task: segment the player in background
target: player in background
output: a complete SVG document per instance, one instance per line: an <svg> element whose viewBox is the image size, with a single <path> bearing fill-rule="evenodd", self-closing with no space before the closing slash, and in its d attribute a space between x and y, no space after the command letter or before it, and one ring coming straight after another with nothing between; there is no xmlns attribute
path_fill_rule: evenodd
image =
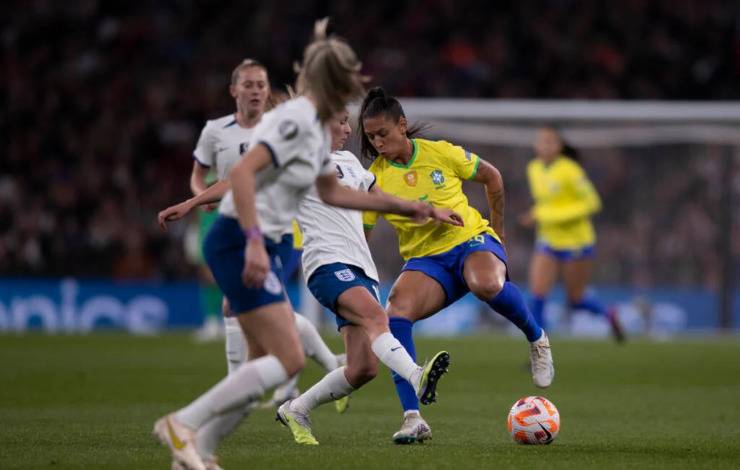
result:
<svg viewBox="0 0 740 470"><path fill-rule="evenodd" d="M596 239L591 217L601 209L600 198L578 161L578 154L573 148L565 144L560 134L552 127L543 127L538 132L534 147L536 156L527 166L528 183L534 200L534 206L519 218L520 224L529 228L536 227L536 243L529 270L529 284L532 296L532 312L539 324L546 328L544 317L545 301L557 278L558 271L562 272L568 304L571 310L585 310L597 315L604 315L609 321L613 335L617 341L624 341L624 335L615 310L605 308L595 297L585 295L591 272Z"/></svg>
<svg viewBox="0 0 740 470"><path fill-rule="evenodd" d="M309 412L320 405L348 395L377 376L378 359L373 352L382 358L387 352L373 349L376 338L388 331L388 319L379 299L378 274L363 232L362 212L334 207L323 203L316 190L312 189L301 203L297 220L305 237L303 259L304 276L312 293L321 304L335 313L338 328L343 338L347 355L347 365L331 372L299 397L282 405L278 410L278 419L291 430L297 443L311 445L319 444L312 434ZM375 183L375 177L363 167L355 155L348 151L341 151L352 130L348 122L349 114L345 110L332 137L331 163L335 166L338 180L344 186L361 191L369 191ZM428 366L437 379L446 372L449 358L447 352L440 352L428 362ZM436 218L455 225L460 222L459 217L450 210L436 209ZM417 385L416 390L423 404L436 400L433 386L421 391ZM412 375L420 375L418 368Z"/></svg>
<svg viewBox="0 0 740 470"><path fill-rule="evenodd" d="M417 129L410 128L400 103L381 88L374 88L365 97L359 114L363 156L374 161L369 169L376 177L376 187L386 192L406 199L427 201L436 207L450 208L462 216L464 227L445 225L419 225L390 214L384 216L398 234L401 255L406 262L390 293L387 308L392 333L415 358L412 330L414 322L433 315L470 292L513 323L524 333L530 345L533 380L538 387L548 387L553 380L554 370L548 337L529 311L517 286L508 279L507 256L503 246L504 188L501 175L496 168L473 153L447 142L412 138ZM419 403L412 387L401 377L394 375L394 382L405 414L401 429L392 436L395 443L402 444L423 441L431 436L431 429L419 413ZM469 205L461 186L465 179L485 185L490 212L491 224ZM368 237L378 218L378 213L365 212L364 221Z"/></svg>
<svg viewBox="0 0 740 470"><path fill-rule="evenodd" d="M333 118L346 107L348 102L362 95L364 78L360 73L361 64L350 46L340 39L326 37L326 20L316 22L315 38L306 48L297 81L298 97L284 103L266 115L255 130L246 155L233 167L228 181L219 182L189 201L196 201L192 206L219 201L224 186L231 187L219 205L220 215L206 238L205 249L206 260L239 323L250 346L249 359L212 388L187 406L163 417L155 423L154 434L171 449L172 458L187 468L205 470L206 466L197 451L197 431L212 419L233 411L241 413L251 403L301 370L305 360L292 310L286 299L281 277L279 253L291 247L284 237L290 230L301 201L314 183L323 202L345 208L405 214L421 222L436 214L427 204L406 201L381 194L368 194L340 186L329 156L331 145L330 128ZM373 341L372 349L388 367L424 388L435 387L429 370L418 367L398 341L387 330ZM209 191L219 196L210 198Z"/></svg>

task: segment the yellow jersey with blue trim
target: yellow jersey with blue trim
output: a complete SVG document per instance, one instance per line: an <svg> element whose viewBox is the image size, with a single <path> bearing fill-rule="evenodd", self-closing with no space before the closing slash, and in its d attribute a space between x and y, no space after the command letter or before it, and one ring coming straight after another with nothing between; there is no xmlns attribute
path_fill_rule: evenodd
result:
<svg viewBox="0 0 740 470"><path fill-rule="evenodd" d="M537 241L544 243L554 249L577 249L594 244L596 239L594 229L590 217L601 209L601 202L597 192L579 164L573 160L564 156L560 156L547 165L539 159L534 159L528 164L527 173L530 188L534 201L534 209L533 213L537 226Z"/></svg>
<svg viewBox="0 0 740 470"><path fill-rule="evenodd" d="M420 224L414 223L407 217L394 214L385 214L381 215L396 229L399 240L400 255L405 259L441 254L479 234L486 233L490 234L500 241L498 236L477 210L470 205L462 189L462 180L470 180L476 176L480 160L479 156L449 142L420 139L412 139L413 153L408 163L404 165L388 160L379 154L368 170L375 175L378 188L385 192L406 200L419 200L429 202L435 207L452 209L461 216L464 222L464 227L433 223ZM373 228L380 215L376 212L365 212L362 219L366 228Z"/></svg>

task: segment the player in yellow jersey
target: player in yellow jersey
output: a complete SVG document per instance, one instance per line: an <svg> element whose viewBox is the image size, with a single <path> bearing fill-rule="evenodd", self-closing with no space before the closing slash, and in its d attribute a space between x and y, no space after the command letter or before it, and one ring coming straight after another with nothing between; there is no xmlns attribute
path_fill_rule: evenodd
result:
<svg viewBox="0 0 740 470"><path fill-rule="evenodd" d="M363 155L374 160L370 169L377 179L374 188L405 199L426 201L436 207L449 208L461 216L465 226L437 225L420 225L390 214L382 215L398 233L401 254L406 262L390 293L387 308L392 333L415 358L415 351L412 334L413 323L436 313L471 292L519 327L531 343L532 372L535 385L542 387L550 386L554 376L549 340L529 311L518 288L508 278L506 253L503 244L504 189L500 173L495 167L467 150L444 141L434 141L412 138L415 129L410 129L400 103L381 88L374 88L368 93L361 107L360 122ZM412 387L399 376L393 377L404 412L404 420L401 428L393 437L394 442L401 444L423 441L431 436L431 430L419 413L419 406ZM485 185L490 209L491 223L469 204L461 187L465 179ZM364 222L368 235L380 215L376 213L365 213Z"/></svg>
<svg viewBox="0 0 740 470"><path fill-rule="evenodd" d="M534 147L537 156L527 166L528 181L534 201L533 207L520 217L520 223L527 227L536 226L536 243L529 270L529 284L532 296L532 312L539 324L545 327L544 316L544 302L557 278L558 270L562 272L569 307L573 310L586 310L595 314L606 316L611 326L613 334L618 341L624 341L624 336L614 309L607 309L595 298L586 296L586 289L590 276L596 238L591 219L601 208L601 202L598 194L578 162L576 150L565 144L556 129L546 127L539 130Z"/></svg>

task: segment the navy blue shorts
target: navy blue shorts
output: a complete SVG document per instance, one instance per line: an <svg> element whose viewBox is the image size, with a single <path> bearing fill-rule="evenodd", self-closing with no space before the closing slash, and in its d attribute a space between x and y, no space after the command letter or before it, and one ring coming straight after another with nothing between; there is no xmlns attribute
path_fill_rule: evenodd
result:
<svg viewBox="0 0 740 470"><path fill-rule="evenodd" d="M503 246L490 234L485 233L476 236L456 246L450 250L440 254L408 259L401 271L419 271L434 279L443 287L446 297L445 308L458 300L468 293L469 289L463 277L464 262L470 254L479 251L491 252L505 264L507 264L507 257Z"/></svg>
<svg viewBox="0 0 740 470"><path fill-rule="evenodd" d="M312 274L307 283L308 288L321 305L327 308L335 314L338 329L351 324L338 313L337 300L342 293L353 287L360 286L366 288L379 303L379 293L378 284L375 280L368 277L361 268L343 263L333 263L319 267Z"/></svg>
<svg viewBox="0 0 740 470"><path fill-rule="evenodd" d="M284 284L287 285L289 281L300 266L303 249L296 249L291 246L289 252L284 255L280 255L282 263L282 267L284 278ZM290 237L292 244L293 236L292 234L283 236L283 241L285 241L285 237Z"/></svg>
<svg viewBox="0 0 740 470"><path fill-rule="evenodd" d="M237 314L248 312L262 306L274 303L286 301L285 290L283 286L282 260L283 256L289 256L292 249L292 235L286 235L279 244L266 239L265 244L268 255L271 261L271 269L262 288L248 288L243 284L241 276L244 267L246 239L237 220L231 217L219 216L211 227L204 241L204 255L207 263L220 289L224 294L229 302L231 311Z"/></svg>
<svg viewBox="0 0 740 470"><path fill-rule="evenodd" d="M585 259L592 257L595 253L595 249L594 245L588 245L575 249L560 250L552 248L544 242L538 241L535 246L536 251L542 253L546 254L555 258L559 261L569 261Z"/></svg>

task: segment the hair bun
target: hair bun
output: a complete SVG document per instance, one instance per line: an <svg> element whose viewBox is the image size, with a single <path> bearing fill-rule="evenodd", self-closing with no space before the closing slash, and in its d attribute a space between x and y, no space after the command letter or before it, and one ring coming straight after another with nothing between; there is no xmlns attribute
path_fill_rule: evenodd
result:
<svg viewBox="0 0 740 470"><path fill-rule="evenodd" d="M378 98L380 98L385 99L387 96L386 92L382 87L378 86L371 88L368 92L367 96L367 100L368 102L373 99Z"/></svg>

